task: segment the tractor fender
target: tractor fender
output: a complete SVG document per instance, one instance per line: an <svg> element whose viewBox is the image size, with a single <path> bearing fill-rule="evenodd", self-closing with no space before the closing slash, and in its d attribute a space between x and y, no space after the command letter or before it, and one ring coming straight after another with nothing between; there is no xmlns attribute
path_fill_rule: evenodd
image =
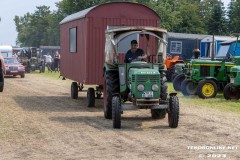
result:
<svg viewBox="0 0 240 160"><path fill-rule="evenodd" d="M216 84L218 87L219 89L219 84L218 80L214 77L205 77L206 80L213 80Z"/></svg>

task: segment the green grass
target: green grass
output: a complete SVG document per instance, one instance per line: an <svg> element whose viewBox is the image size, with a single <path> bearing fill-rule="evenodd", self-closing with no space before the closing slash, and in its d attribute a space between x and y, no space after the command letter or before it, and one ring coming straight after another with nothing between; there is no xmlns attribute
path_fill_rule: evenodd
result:
<svg viewBox="0 0 240 160"><path fill-rule="evenodd" d="M224 96L223 98L223 93L219 92L215 98L207 99L202 99L197 96L183 96L181 92L177 92L178 93L179 101L183 103L181 104L186 104L192 106L196 106L196 105L200 108L209 108L216 109L227 112L231 112L240 113L240 100L225 100ZM168 87L169 93L174 92L176 92L173 88L173 87L172 83L168 83ZM180 106L183 107L185 106Z"/></svg>
<svg viewBox="0 0 240 160"><path fill-rule="evenodd" d="M30 73L31 74L37 74L41 76L52 78L54 78L58 79L60 75L60 72L54 72L56 71L48 72L48 69L46 68L44 73L40 73L39 70L36 70Z"/></svg>

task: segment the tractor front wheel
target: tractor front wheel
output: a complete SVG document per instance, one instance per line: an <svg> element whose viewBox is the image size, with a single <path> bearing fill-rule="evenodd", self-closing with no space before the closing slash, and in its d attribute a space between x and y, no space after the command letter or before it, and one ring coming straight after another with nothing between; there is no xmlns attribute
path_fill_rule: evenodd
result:
<svg viewBox="0 0 240 160"><path fill-rule="evenodd" d="M223 94L225 99L228 100L234 99L237 100L240 98L239 90L235 87L234 88L234 84L230 83L228 84L224 87Z"/></svg>
<svg viewBox="0 0 240 160"><path fill-rule="evenodd" d="M121 127L121 100L119 96L113 96L112 101L112 114L113 124L113 128L115 128L120 129Z"/></svg>
<svg viewBox="0 0 240 160"><path fill-rule="evenodd" d="M176 91L181 91L181 85L182 83L185 79L185 75L184 74L180 74L176 76L173 80L173 87L175 90Z"/></svg>
<svg viewBox="0 0 240 160"><path fill-rule="evenodd" d="M192 95L196 94L197 85L190 80L186 79L182 82L181 86L181 90L183 95L186 96Z"/></svg>
<svg viewBox="0 0 240 160"><path fill-rule="evenodd" d="M87 94L88 104L87 106L90 107L94 107L95 105L95 92L94 88L88 88Z"/></svg>
<svg viewBox="0 0 240 160"><path fill-rule="evenodd" d="M218 91L218 89L216 83L212 80L201 80L198 85L197 89L197 93L199 97L204 99L207 98L214 98L216 95Z"/></svg>
<svg viewBox="0 0 240 160"><path fill-rule="evenodd" d="M179 120L179 101L177 96L170 96L169 102L169 106L168 119L169 127L173 128L177 128Z"/></svg>

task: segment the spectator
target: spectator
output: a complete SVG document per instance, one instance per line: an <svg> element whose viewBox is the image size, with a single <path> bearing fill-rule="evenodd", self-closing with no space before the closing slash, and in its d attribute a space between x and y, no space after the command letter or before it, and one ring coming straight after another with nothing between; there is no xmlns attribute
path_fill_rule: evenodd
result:
<svg viewBox="0 0 240 160"><path fill-rule="evenodd" d="M51 66L52 64L52 58L50 54L48 53L46 56L46 65L48 69L48 71L51 71L52 72Z"/></svg>
<svg viewBox="0 0 240 160"><path fill-rule="evenodd" d="M59 72L60 56L60 55L57 50L56 53L54 57L54 69L55 73L57 70Z"/></svg>

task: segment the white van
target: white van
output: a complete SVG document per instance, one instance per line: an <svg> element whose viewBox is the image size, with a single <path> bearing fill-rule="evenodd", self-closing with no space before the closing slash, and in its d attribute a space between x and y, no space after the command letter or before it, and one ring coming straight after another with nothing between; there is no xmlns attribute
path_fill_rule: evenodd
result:
<svg viewBox="0 0 240 160"><path fill-rule="evenodd" d="M0 52L3 57L3 58L12 57L13 55L13 50L12 46L8 45L0 45Z"/></svg>

